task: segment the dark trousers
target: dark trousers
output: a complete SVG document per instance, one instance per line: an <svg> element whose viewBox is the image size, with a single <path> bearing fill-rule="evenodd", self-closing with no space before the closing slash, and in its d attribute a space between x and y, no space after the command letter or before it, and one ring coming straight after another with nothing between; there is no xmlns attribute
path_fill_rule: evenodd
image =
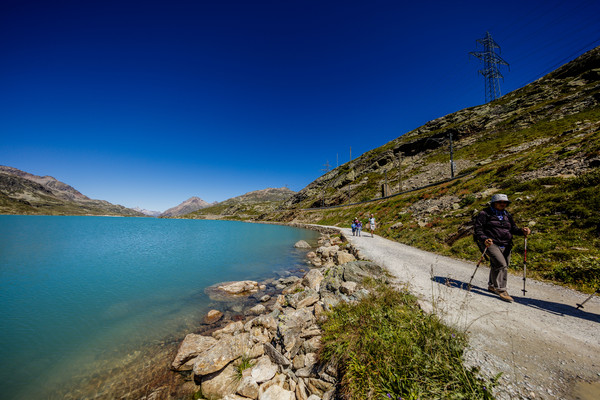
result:
<svg viewBox="0 0 600 400"><path fill-rule="evenodd" d="M500 291L507 291L507 286L508 266L510 263L510 259L512 246L507 246L503 249L493 243L492 245L488 247L487 253L490 259L491 268L490 272L488 285L491 286Z"/></svg>

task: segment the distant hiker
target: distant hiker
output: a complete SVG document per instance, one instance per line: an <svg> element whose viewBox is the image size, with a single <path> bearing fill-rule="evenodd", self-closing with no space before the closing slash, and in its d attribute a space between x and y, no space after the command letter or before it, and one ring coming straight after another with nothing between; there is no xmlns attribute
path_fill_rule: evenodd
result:
<svg viewBox="0 0 600 400"><path fill-rule="evenodd" d="M375 225L375 219L373 215L374 214L370 214L369 222L369 226L372 236L373 238L374 236Z"/></svg>
<svg viewBox="0 0 600 400"><path fill-rule="evenodd" d="M529 228L519 228L515 223L511 215L506 209L510 202L506 194L496 194L491 197L490 206L479 213L474 220L474 235L481 249L487 246L487 253L490 259L491 268L489 277L488 288L489 291L499 295L500 299L511 303L514 299L507 293L507 269L510 262L511 251L513 246L512 239L514 235L528 236L531 232Z"/></svg>
<svg viewBox="0 0 600 400"><path fill-rule="evenodd" d="M352 230L353 237L354 236L356 236L357 226L357 219L355 218L352 222L351 226Z"/></svg>
<svg viewBox="0 0 600 400"><path fill-rule="evenodd" d="M361 234L361 233L363 226L362 222L357 219L357 227L358 235L360 238Z"/></svg>

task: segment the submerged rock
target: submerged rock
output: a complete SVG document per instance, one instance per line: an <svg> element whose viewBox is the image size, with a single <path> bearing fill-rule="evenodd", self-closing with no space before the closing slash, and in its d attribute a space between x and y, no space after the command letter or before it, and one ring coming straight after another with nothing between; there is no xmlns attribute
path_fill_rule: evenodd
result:
<svg viewBox="0 0 600 400"><path fill-rule="evenodd" d="M204 318L203 323L208 325L213 324L220 320L223 316L223 313L217 310L210 310Z"/></svg>
<svg viewBox="0 0 600 400"><path fill-rule="evenodd" d="M300 248L307 249L311 248L310 244L303 240L299 240L301 241L296 242L294 246L296 248Z"/></svg>
<svg viewBox="0 0 600 400"><path fill-rule="evenodd" d="M261 285L255 281L246 280L244 281L237 281L220 283L206 288L205 293L209 296L211 300L218 301L229 301L236 298L241 297L249 296L261 290Z"/></svg>

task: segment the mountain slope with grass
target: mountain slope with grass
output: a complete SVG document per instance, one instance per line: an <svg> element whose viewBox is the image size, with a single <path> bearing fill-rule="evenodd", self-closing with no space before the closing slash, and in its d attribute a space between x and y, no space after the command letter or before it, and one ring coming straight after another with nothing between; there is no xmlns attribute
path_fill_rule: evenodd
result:
<svg viewBox="0 0 600 400"><path fill-rule="evenodd" d="M478 251L471 238L471 216L486 206L493 193L506 193L513 201L509 209L519 225L531 227L533 233L529 241L528 268L534 276L569 285L589 291L600 284L600 194L597 189L600 182L600 48L596 48L542 78L491 103L462 110L430 122L323 175L285 202L280 210L261 219L277 221L315 223L348 227L354 216L365 220L371 211L379 223L377 233L385 237L420 248L463 259L476 260ZM450 137L452 146L456 179L450 180ZM522 253L523 239L515 241L515 254ZM516 255L513 259L514 267L523 263Z"/></svg>
<svg viewBox="0 0 600 400"><path fill-rule="evenodd" d="M47 215L100 215L123 216L144 216L143 214L120 205L115 205L103 200L95 200L89 198L70 186L49 176L40 177L11 167L0 166L0 214Z"/></svg>
<svg viewBox="0 0 600 400"><path fill-rule="evenodd" d="M188 214L183 218L208 219L245 219L264 218L268 213L272 213L278 208L296 192L285 187L280 188L269 188L250 192L224 201Z"/></svg>

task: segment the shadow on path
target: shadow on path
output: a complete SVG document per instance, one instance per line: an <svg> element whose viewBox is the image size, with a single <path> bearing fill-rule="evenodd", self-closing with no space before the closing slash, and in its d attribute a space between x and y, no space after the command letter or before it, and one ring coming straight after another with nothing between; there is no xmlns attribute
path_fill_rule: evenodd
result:
<svg viewBox="0 0 600 400"><path fill-rule="evenodd" d="M557 316L568 316L575 317L595 322L600 323L600 315L588 312L582 309L577 309L575 305L571 305L526 297L519 297L512 295L516 303L541 310ZM431 279L437 283L450 287L459 289L468 290L468 283L458 280L446 277L436 276ZM488 288L483 288L473 285L470 291L476 294L494 298L498 298L498 296L486 290Z"/></svg>

